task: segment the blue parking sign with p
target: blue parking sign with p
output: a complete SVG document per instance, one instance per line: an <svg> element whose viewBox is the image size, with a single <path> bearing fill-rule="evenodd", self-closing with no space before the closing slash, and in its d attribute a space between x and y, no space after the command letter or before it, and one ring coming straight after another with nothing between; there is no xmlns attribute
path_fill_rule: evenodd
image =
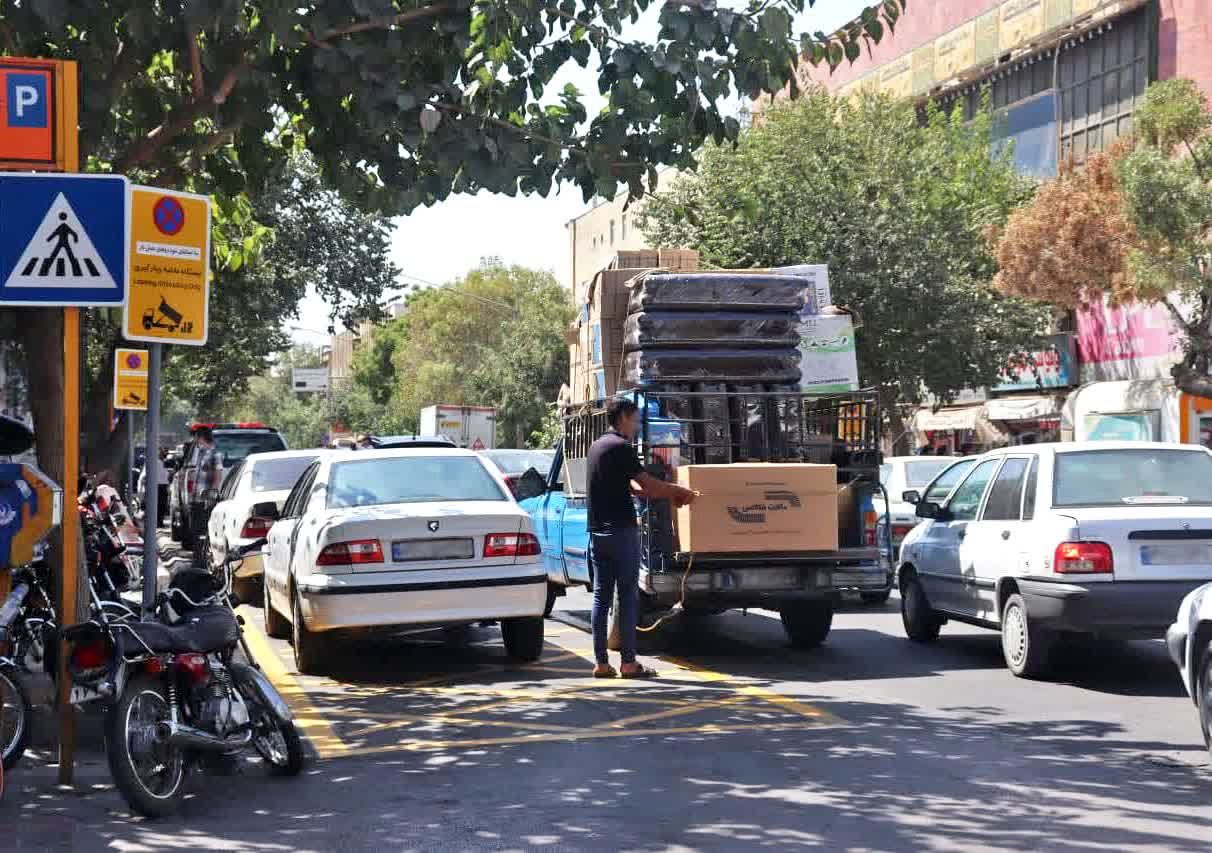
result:
<svg viewBox="0 0 1212 853"><path fill-rule="evenodd" d="M31 74L11 72L6 75L5 93L7 108L7 126L17 128L44 128L48 126L48 77L44 74Z"/></svg>

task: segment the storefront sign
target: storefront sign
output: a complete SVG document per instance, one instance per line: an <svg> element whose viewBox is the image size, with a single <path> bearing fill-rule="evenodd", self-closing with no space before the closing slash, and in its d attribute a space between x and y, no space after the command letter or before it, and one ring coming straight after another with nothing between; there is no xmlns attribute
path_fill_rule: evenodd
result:
<svg viewBox="0 0 1212 853"><path fill-rule="evenodd" d="M840 392L855 390L859 388L855 343L855 334L852 319L846 315L821 315L806 318L799 324L801 339L801 386L803 390L821 393Z"/></svg>
<svg viewBox="0 0 1212 853"><path fill-rule="evenodd" d="M884 67L880 74L880 91L895 98L909 97L912 93L912 56L905 56Z"/></svg>
<svg viewBox="0 0 1212 853"><path fill-rule="evenodd" d="M946 80L955 76L960 72L976 64L976 21L970 21L955 30L941 36L936 40L934 48L934 62L935 80Z"/></svg>
<svg viewBox="0 0 1212 853"><path fill-rule="evenodd" d="M998 391L1033 390L1039 388L1064 388L1076 384L1076 348L1073 334L1062 334L1051 337L1050 345L1045 349L1031 353L1029 363L1011 366L993 390Z"/></svg>
<svg viewBox="0 0 1212 853"><path fill-rule="evenodd" d="M1077 310L1077 348L1081 363L1081 377L1082 382L1165 378L1170 375L1170 369L1181 357L1181 342L1167 309L1159 304L1150 306L1137 304L1113 307L1105 304Z"/></svg>

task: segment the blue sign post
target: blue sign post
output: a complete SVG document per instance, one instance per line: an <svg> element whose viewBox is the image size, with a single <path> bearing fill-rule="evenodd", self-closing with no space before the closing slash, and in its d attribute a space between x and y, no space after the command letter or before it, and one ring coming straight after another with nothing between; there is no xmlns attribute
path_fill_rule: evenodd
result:
<svg viewBox="0 0 1212 853"><path fill-rule="evenodd" d="M77 174L41 175L25 173L0 173L0 305L49 306L121 306L126 298L129 273L129 195L127 178L120 176Z"/></svg>

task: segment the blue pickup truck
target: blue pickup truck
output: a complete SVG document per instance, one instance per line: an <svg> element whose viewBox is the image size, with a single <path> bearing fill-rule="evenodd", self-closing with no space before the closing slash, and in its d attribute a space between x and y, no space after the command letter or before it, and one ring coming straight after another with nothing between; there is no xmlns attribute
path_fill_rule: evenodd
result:
<svg viewBox="0 0 1212 853"><path fill-rule="evenodd" d="M666 479L674 478L678 465L761 461L834 463L838 468L839 550L827 552L692 554L678 551L669 503L636 499L642 542L641 610L650 615L678 607L694 613L716 613L733 608L758 607L778 610L791 643L801 648L821 644L829 632L835 603L843 592L856 591L867 597L886 596L892 584L890 557L878 548L872 497L879 491L878 398L870 392L815 397L796 392L722 390L718 392L635 392L643 414L637 449L648 473ZM531 516L540 539L549 580L548 608L571 585L592 586L584 476L588 446L607 429L604 402L580 406L565 415L563 437L548 473L530 472L518 484L520 504Z"/></svg>

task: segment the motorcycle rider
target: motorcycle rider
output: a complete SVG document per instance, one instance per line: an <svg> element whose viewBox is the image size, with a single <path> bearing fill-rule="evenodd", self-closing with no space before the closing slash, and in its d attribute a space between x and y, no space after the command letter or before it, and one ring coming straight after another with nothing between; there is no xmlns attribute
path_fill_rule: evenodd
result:
<svg viewBox="0 0 1212 853"><path fill-rule="evenodd" d="M208 533L207 528L210 512L214 504L214 497L221 485L222 473L222 463L220 451L215 446L213 432L209 427L201 427L194 433L195 443L195 477L189 499L189 537L193 547L193 566L201 568L207 567L205 557L208 546Z"/></svg>

